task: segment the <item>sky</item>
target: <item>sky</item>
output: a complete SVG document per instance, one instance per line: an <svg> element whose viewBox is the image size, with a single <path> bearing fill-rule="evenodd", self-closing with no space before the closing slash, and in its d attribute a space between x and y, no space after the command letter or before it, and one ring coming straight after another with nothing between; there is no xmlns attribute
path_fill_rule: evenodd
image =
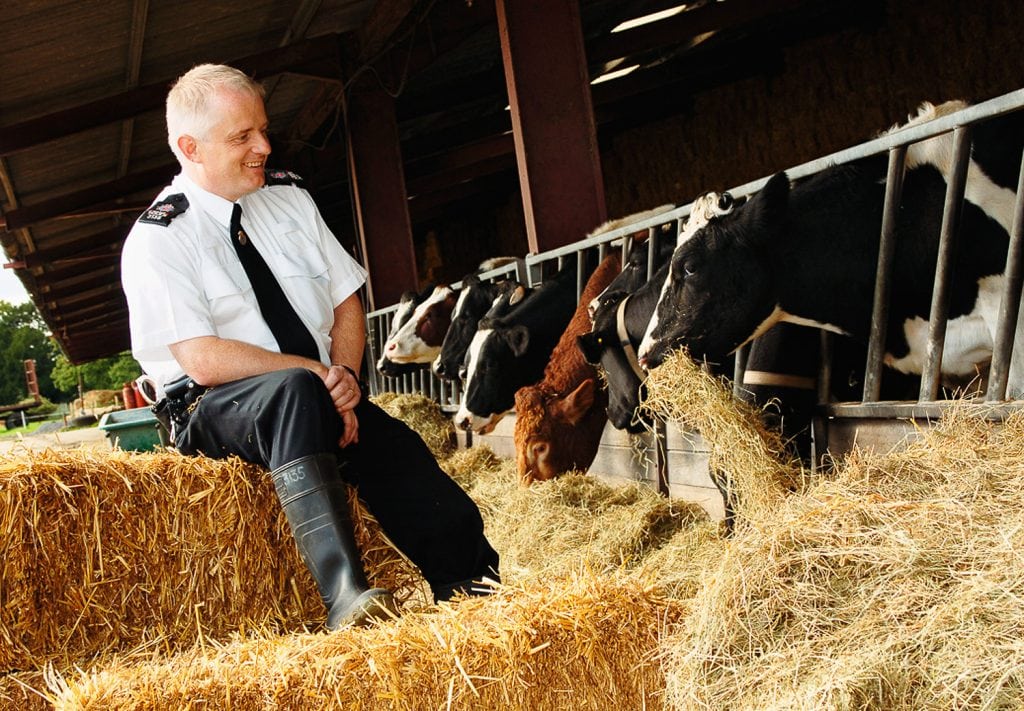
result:
<svg viewBox="0 0 1024 711"><path fill-rule="evenodd" d="M20 304L28 301L29 297L22 284L12 269L0 268L0 300L6 301L12 304Z"/></svg>

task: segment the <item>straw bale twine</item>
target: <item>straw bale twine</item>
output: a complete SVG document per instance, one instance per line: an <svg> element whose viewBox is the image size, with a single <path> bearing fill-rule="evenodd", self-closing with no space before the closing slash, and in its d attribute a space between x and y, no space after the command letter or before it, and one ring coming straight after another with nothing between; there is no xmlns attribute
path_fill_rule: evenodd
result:
<svg viewBox="0 0 1024 711"><path fill-rule="evenodd" d="M224 639L228 633L253 626L289 629L322 622L325 612L312 578L301 561L266 471L236 459L220 460L186 457L168 451L152 454L84 450L33 452L0 458L0 535L4 543L0 619L0 670L32 670L52 661L59 666L88 660L105 652L152 644L176 650L203 638ZM420 581L414 568L398 556L360 505L355 514L360 541L368 555L367 572L374 582L396 588L401 598L411 597Z"/></svg>
<svg viewBox="0 0 1024 711"><path fill-rule="evenodd" d="M506 587L490 598L471 598L367 629L347 629L331 634L302 634L241 640L172 657L147 660L126 658L98 671L70 673L56 687L55 709L180 709L202 703L206 708L257 709L509 709L564 709L661 708L664 681L657 655L662 634L684 613L682 604L661 596L656 585L637 576L575 575L515 588Z"/></svg>
<svg viewBox="0 0 1024 711"><path fill-rule="evenodd" d="M937 428L895 454L857 453L838 464L836 475L783 502L772 517L741 529L724 546L720 563L707 571L706 584L693 599L693 610L667 645L668 695L675 708L786 709L833 709L1020 708L1024 703L1024 527L1024 417L1016 413L1001 427L955 409Z"/></svg>
<svg viewBox="0 0 1024 711"><path fill-rule="evenodd" d="M456 446L455 429L450 417L445 416L436 402L418 394L400 394L385 392L374 398L372 401L393 417L403 421L420 436L437 459L442 459L452 454Z"/></svg>
<svg viewBox="0 0 1024 711"><path fill-rule="evenodd" d="M755 525L777 507L786 494L802 485L803 473L799 462L790 456L779 433L766 427L756 409L733 397L729 386L701 369L684 351L673 353L661 366L652 370L646 381L648 394L643 406L654 414L699 432L711 447L710 466L719 478L738 519Z"/></svg>

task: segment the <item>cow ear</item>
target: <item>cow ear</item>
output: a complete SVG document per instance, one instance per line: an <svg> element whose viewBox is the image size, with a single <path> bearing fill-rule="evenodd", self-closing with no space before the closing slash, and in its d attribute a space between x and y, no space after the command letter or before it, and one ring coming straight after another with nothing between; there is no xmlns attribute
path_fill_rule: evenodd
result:
<svg viewBox="0 0 1024 711"><path fill-rule="evenodd" d="M594 379L588 378L581 383L577 388L566 396L560 404L560 408L572 426L578 424L594 403L596 385Z"/></svg>
<svg viewBox="0 0 1024 711"><path fill-rule="evenodd" d="M509 328L506 333L505 337L513 353L517 357L521 357L527 350L529 343L529 331L524 325L516 325Z"/></svg>
<svg viewBox="0 0 1024 711"><path fill-rule="evenodd" d="M526 294L526 288L522 285L517 285L512 292L509 299L509 305L513 306L522 301Z"/></svg>
<svg viewBox="0 0 1024 711"><path fill-rule="evenodd" d="M749 202L745 209L753 228L746 233L754 243L762 239L773 239L781 230L783 221L787 210L790 186L788 177L783 171L772 176L762 189Z"/></svg>
<svg viewBox="0 0 1024 711"><path fill-rule="evenodd" d="M593 365L597 365L600 361L601 352L600 341L600 337L596 334L591 332L577 336L577 346L587 362Z"/></svg>

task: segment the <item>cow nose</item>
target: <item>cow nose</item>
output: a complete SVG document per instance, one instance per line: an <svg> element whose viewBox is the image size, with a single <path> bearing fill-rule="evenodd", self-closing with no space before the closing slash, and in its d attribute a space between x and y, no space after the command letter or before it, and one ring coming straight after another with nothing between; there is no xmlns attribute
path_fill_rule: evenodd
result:
<svg viewBox="0 0 1024 711"><path fill-rule="evenodd" d="M397 343L390 343L386 345L385 349L388 353L389 352L395 351L397 347Z"/></svg>
<svg viewBox="0 0 1024 711"><path fill-rule="evenodd" d="M432 367L436 375L440 377L447 377L447 368L442 363L435 361Z"/></svg>
<svg viewBox="0 0 1024 711"><path fill-rule="evenodd" d="M468 430L471 425L471 421L470 417L466 416L461 419L456 420L456 427L463 430Z"/></svg>
<svg viewBox="0 0 1024 711"><path fill-rule="evenodd" d="M639 356L638 363L641 369L646 370L648 369L648 358L646 354Z"/></svg>

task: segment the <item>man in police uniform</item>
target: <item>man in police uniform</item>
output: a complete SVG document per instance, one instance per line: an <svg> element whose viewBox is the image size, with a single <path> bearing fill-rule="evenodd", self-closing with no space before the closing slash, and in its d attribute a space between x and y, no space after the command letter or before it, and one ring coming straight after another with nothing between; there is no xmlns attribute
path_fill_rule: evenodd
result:
<svg viewBox="0 0 1024 711"><path fill-rule="evenodd" d="M419 436L361 396L358 378L365 340L364 315L358 293L366 272L341 248L295 174L265 169L270 149L262 88L236 69L219 65L201 65L182 75L167 98L168 141L183 170L133 226L122 252L122 280L129 307L133 354L178 415L173 441L182 453L224 457L232 455L268 467L297 544L328 608L327 627L365 623L395 605L388 590L369 589L349 522L345 483L353 484L390 539L419 567L438 600L480 591L479 580L497 577L498 556L486 539L477 505L441 470Z"/></svg>

